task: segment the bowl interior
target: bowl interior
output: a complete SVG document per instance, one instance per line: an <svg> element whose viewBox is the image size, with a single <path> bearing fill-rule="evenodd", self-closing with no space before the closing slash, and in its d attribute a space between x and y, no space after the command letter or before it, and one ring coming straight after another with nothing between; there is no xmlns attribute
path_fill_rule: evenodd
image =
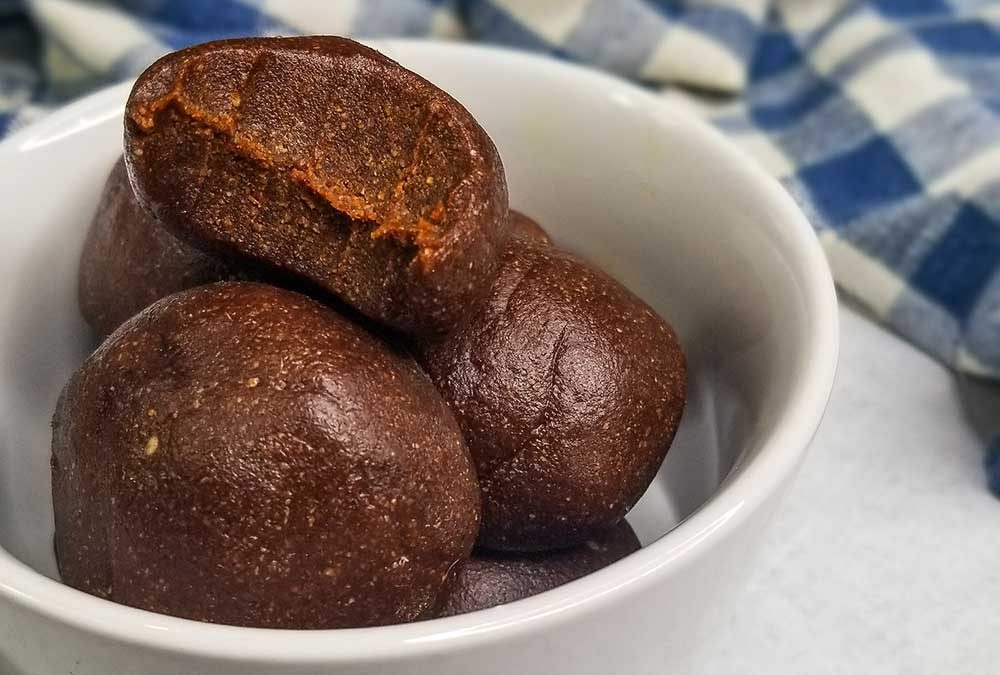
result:
<svg viewBox="0 0 1000 675"><path fill-rule="evenodd" d="M500 149L509 178L511 205L538 219L562 245L594 261L639 294L677 328L690 362L690 401L679 435L659 476L629 518L645 545L659 538L706 502L728 477L753 460L787 404L806 353L806 314L803 297L790 262L795 246L770 224L778 217L727 150L706 142L707 132L675 108L651 105L649 97L616 80L578 70L538 68L536 60L510 54L498 68L496 52L470 52L460 60L432 48L388 45L386 51L452 93L480 120ZM0 195L0 471L0 547L40 573L55 578L49 474L50 418L62 385L94 345L76 305L77 263L83 237L106 175L121 149L121 109L128 88L118 87L52 117L5 149Z"/></svg>

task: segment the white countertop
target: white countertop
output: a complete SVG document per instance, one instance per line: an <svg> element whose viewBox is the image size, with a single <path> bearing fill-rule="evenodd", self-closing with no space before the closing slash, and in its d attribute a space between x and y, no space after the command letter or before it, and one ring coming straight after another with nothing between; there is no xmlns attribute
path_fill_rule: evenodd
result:
<svg viewBox="0 0 1000 675"><path fill-rule="evenodd" d="M801 473L771 525L762 555L751 563L751 580L733 617L717 629L698 675L981 675L1000 672L1000 501L986 490L982 444L965 420L953 377L945 368L849 308L842 309L842 346L839 373L828 412Z"/></svg>

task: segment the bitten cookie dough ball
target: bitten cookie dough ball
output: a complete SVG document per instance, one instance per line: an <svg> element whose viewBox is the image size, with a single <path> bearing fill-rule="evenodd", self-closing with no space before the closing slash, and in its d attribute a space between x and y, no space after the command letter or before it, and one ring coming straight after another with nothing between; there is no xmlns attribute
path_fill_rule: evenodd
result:
<svg viewBox="0 0 1000 675"><path fill-rule="evenodd" d="M416 363L306 296L258 283L226 283L199 287L161 300L119 328L83 365L64 390L54 417L52 472L58 564L65 584L131 606L181 617L242 626L311 629L382 625L414 620L432 609L451 567L468 556L477 533L480 497L471 460L453 415Z"/></svg>
<svg viewBox="0 0 1000 675"><path fill-rule="evenodd" d="M444 339L418 345L422 363L458 417L477 468L483 496L483 523L478 544L496 550L527 551L560 548L580 543L620 521L648 487L665 456L680 421L685 401L685 360L673 330L651 308L617 282L569 254L551 247L514 239L506 251L488 301L473 318Z"/></svg>
<svg viewBox="0 0 1000 675"><path fill-rule="evenodd" d="M118 159L105 185L82 252L79 275L79 305L85 320L99 335L106 336L122 323L152 303L173 293L209 283L239 277L236 266L204 253L171 235L138 202L129 183L123 160Z"/></svg>
<svg viewBox="0 0 1000 675"><path fill-rule="evenodd" d="M253 38L212 42L177 51L158 60L140 76L128 100L125 118L126 162L139 199L165 226L201 248L239 254L309 279L370 317L404 333L420 334L444 331L461 319L482 299L494 276L496 263L508 233L507 187L503 167L493 142L465 108L434 85L373 50L347 38L321 37Z"/></svg>
<svg viewBox="0 0 1000 675"><path fill-rule="evenodd" d="M534 242L538 244L549 245L553 242L548 233L533 219L518 211L512 209L509 212L509 220L510 234L511 238L518 238Z"/></svg>
<svg viewBox="0 0 1000 675"><path fill-rule="evenodd" d="M481 550L474 552L470 560L457 566L450 578L435 615L441 617L467 613L511 602L538 594L587 575L611 564L640 549L641 545L628 523L623 521L610 530L596 534L581 545L567 549L538 553L504 553Z"/></svg>

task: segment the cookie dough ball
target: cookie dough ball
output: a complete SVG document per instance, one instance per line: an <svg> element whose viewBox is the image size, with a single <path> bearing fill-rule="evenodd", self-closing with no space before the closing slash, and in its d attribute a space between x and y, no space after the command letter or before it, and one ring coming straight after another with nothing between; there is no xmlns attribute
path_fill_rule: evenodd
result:
<svg viewBox="0 0 1000 675"><path fill-rule="evenodd" d="M645 491L663 461L679 423L685 401L685 360L673 329L646 304L606 274L553 247L513 239L505 253L489 299L469 321L445 338L419 345L422 363L458 417L476 465L483 496L483 523L478 544L496 550L529 551L564 547L582 542L620 521Z"/></svg>
<svg viewBox="0 0 1000 675"><path fill-rule="evenodd" d="M475 551L469 561L462 563L453 571L439 604L436 616L443 617L471 612L511 602L538 594L587 575L611 564L640 549L641 545L628 523L624 521L610 530L596 534L581 545L567 549L538 553L505 553L482 550Z"/></svg>
<svg viewBox="0 0 1000 675"><path fill-rule="evenodd" d="M480 498L471 460L454 417L417 365L326 307L293 292L255 283L227 283L199 287L159 301L115 331L75 374L63 392L54 417L52 475L58 563L64 582L87 593L148 610L199 620L243 626L306 629L370 626L410 621L431 611L451 567L469 555L478 527Z"/></svg>
<svg viewBox="0 0 1000 675"><path fill-rule="evenodd" d="M488 290L508 231L507 190L503 167L493 142L465 108L434 85L373 50L343 37L253 38L212 42L175 52L157 61L140 76L128 100L125 118L126 162L139 199L166 227L204 249L239 254L304 277L341 298L366 315L404 333L420 334L444 331L466 315Z"/></svg>
<svg viewBox="0 0 1000 675"><path fill-rule="evenodd" d="M79 303L84 319L99 335L106 336L125 321L154 302L173 293L200 285L238 277L236 266L202 252L171 235L139 204L129 183L123 160L118 159L108 178L84 245L79 269Z"/></svg>
<svg viewBox="0 0 1000 675"><path fill-rule="evenodd" d="M522 213L513 209L509 211L509 217L510 237L527 240L538 244L549 245L553 242L549 235L536 221Z"/></svg>

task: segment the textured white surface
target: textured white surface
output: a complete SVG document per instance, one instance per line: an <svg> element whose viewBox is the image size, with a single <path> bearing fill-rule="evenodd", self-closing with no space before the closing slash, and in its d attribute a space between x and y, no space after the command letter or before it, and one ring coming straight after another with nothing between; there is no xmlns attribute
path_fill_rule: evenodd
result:
<svg viewBox="0 0 1000 675"><path fill-rule="evenodd" d="M713 635L698 675L940 675L977 675L1000 672L1000 502L985 489L981 445L964 419L952 375L918 351L847 308L842 309L842 346L839 375L829 410L801 473L773 521L762 556L752 563L752 580L741 596L736 614Z"/></svg>

